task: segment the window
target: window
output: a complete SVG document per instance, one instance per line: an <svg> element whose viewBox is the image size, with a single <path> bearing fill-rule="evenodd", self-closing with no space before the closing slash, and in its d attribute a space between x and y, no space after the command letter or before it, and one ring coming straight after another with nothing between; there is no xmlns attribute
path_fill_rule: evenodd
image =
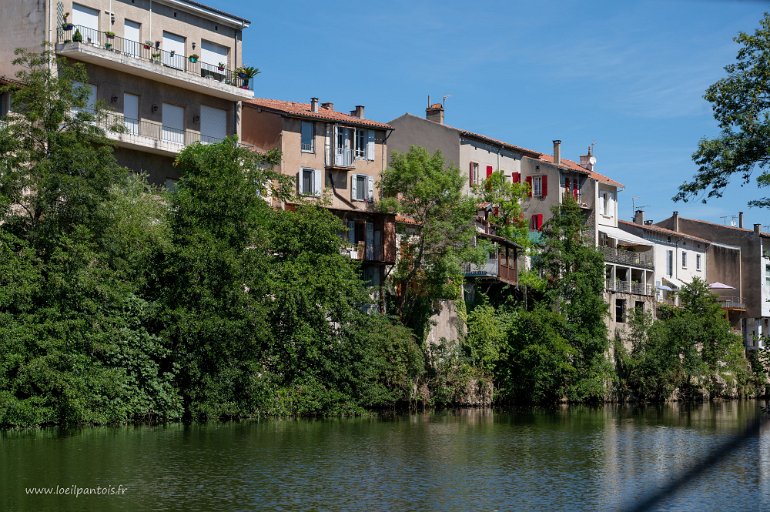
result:
<svg viewBox="0 0 770 512"><path fill-rule="evenodd" d="M698 254L696 256L696 271L701 271L702 267L702 255Z"/></svg>
<svg viewBox="0 0 770 512"><path fill-rule="evenodd" d="M305 121L302 121L301 126L301 152L314 152L314 123Z"/></svg>
<svg viewBox="0 0 770 512"><path fill-rule="evenodd" d="M608 198L608 193L604 192L600 194L599 203L599 212L602 216L607 214Z"/></svg>
<svg viewBox="0 0 770 512"><path fill-rule="evenodd" d="M479 183L479 164L476 162L470 162L469 175L469 183L471 187Z"/></svg>
<svg viewBox="0 0 770 512"><path fill-rule="evenodd" d="M543 214L535 214L531 216L530 225L530 231L542 231L543 219Z"/></svg>
<svg viewBox="0 0 770 512"><path fill-rule="evenodd" d="M542 197L542 176L535 176L532 180L532 186L533 196L536 197Z"/></svg>
<svg viewBox="0 0 770 512"><path fill-rule="evenodd" d="M768 286L770 286L770 265L766 265L765 268L765 284Z"/></svg>
<svg viewBox="0 0 770 512"><path fill-rule="evenodd" d="M298 190L300 195L316 196L320 196L321 192L321 172L313 169L303 168L298 174Z"/></svg>
<svg viewBox="0 0 770 512"><path fill-rule="evenodd" d="M615 321L618 323L625 323L626 307L626 299L616 299L615 304Z"/></svg>
<svg viewBox="0 0 770 512"><path fill-rule="evenodd" d="M682 251L681 258L682 268L685 269L687 268L687 253L686 251Z"/></svg>
<svg viewBox="0 0 770 512"><path fill-rule="evenodd" d="M373 201L373 178L362 174L353 174L351 177L351 199L355 201Z"/></svg>
<svg viewBox="0 0 770 512"><path fill-rule="evenodd" d="M356 132L356 136L355 153L356 158L362 159L366 157L367 137L367 130L358 129Z"/></svg>
<svg viewBox="0 0 770 512"><path fill-rule="evenodd" d="M635 312L638 314L640 314L644 313L644 302L642 301L635 301Z"/></svg>
<svg viewBox="0 0 770 512"><path fill-rule="evenodd" d="M666 274L669 278L673 276L673 259L674 259L672 250L668 250L667 252L666 267Z"/></svg>

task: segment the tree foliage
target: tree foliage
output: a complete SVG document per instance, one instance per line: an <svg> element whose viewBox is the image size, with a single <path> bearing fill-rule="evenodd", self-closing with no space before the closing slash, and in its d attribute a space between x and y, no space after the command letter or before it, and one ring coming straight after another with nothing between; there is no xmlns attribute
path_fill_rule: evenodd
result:
<svg viewBox="0 0 770 512"><path fill-rule="evenodd" d="M713 112L721 131L719 137L701 140L693 158L698 167L697 173L693 180L680 186L675 200L686 200L706 191L706 198L721 197L724 189L735 174L744 182L748 184L755 171L760 170L755 180L758 187L770 186L770 148L770 13L765 13L758 29L752 34L741 32L734 40L740 46L735 63L725 66L726 76L710 86L705 93L705 99L711 103ZM749 202L754 206L770 207L770 199L763 198Z"/></svg>

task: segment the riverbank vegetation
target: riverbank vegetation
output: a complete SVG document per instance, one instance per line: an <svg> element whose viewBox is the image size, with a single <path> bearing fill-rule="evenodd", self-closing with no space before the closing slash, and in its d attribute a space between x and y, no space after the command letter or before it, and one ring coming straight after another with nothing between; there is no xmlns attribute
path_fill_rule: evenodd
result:
<svg viewBox="0 0 770 512"><path fill-rule="evenodd" d="M582 210L569 200L556 212L531 253L534 268L519 289L503 288L463 302L461 263L483 258L487 248L474 242L475 201L464 197L459 172L419 147L396 158L383 178L384 207L418 222L404 241L401 260L386 291L389 316L378 312L356 261L342 255L344 225L327 210L294 197L292 181L270 170L281 155L253 153L230 139L218 144L188 146L175 161L181 177L172 191L155 188L117 163L111 144L94 122L103 107L88 110L85 69L61 63L56 78L48 71L49 53L19 52L19 84L13 85L14 109L0 127L0 427L251 418L265 416L356 414L418 403L439 406L473 403L594 402L617 398L660 400L704 386L715 396L729 389L750 390L762 380L750 371L738 340L705 289L697 283L682 294L683 308L669 311L659 320L639 316L634 322L632 351L615 345L616 366L612 366L605 317L603 259L585 238ZM518 209L523 186L507 187L496 174L480 192L496 198L506 235L526 248L532 245ZM432 316L448 301L454 301L464 325L459 342L427 344ZM276 210L264 198L291 200L293 209Z"/></svg>

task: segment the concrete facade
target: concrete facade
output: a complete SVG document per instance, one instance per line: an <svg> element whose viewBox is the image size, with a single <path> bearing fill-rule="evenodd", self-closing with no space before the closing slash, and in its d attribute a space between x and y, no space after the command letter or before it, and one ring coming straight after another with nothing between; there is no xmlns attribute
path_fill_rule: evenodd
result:
<svg viewBox="0 0 770 512"><path fill-rule="evenodd" d="M744 229L743 224L743 216L741 212L739 226L726 226L693 219L681 218L677 211L672 216L655 224L667 229L688 234L709 240L716 245L709 255L712 259L707 278L734 286L736 290L718 290L717 294L728 312L739 319L745 342L748 348L760 348L766 346L766 339L770 334L770 253L770 233L762 232L760 224L754 224L753 229ZM735 254L739 249L740 257L736 258Z"/></svg>
<svg viewBox="0 0 770 512"><path fill-rule="evenodd" d="M172 165L174 157L187 145L196 142L213 142L240 132L240 100L254 96L250 90L242 88L243 82L233 71L242 65L242 30L250 24L247 20L187 0L60 0L15 2L0 20L0 55L11 54L16 46L38 51L44 40L53 43L57 56L85 64L92 102L102 104L104 114L96 121L116 143L119 162L134 170L147 173L153 183L160 184L177 179L178 174ZM201 54L204 45L226 54L221 60L224 67L187 57L193 54ZM66 23L76 24L75 9L93 14L88 25L66 26L64 14L69 13ZM0 59L0 75L13 76L16 72L9 57ZM173 53L164 49L165 37L176 38L179 42ZM126 130L116 131L111 127L123 125ZM78 31L83 41L72 40Z"/></svg>

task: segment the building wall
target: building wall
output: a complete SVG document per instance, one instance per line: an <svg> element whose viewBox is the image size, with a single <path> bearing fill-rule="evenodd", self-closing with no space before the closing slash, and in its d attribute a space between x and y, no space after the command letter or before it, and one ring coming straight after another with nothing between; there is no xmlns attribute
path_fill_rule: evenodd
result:
<svg viewBox="0 0 770 512"><path fill-rule="evenodd" d="M596 194L594 201L596 213L597 224L606 226L617 227L618 223L618 188L602 183L597 183ZM602 211L600 202L604 202L604 211ZM606 194L607 200L603 201L604 194Z"/></svg>
<svg viewBox="0 0 770 512"><path fill-rule="evenodd" d="M16 70L12 63L15 58L14 52L17 47L36 51L40 51L43 41L52 39L47 35L46 10L47 0L25 0L23 1L6 1L2 3L2 16L0 16L0 76L14 78Z"/></svg>
<svg viewBox="0 0 770 512"><path fill-rule="evenodd" d="M404 115L387 123L395 128L388 139L388 146L391 155L396 152L401 153L407 153L412 145L424 147L431 155L437 151L443 154L445 165L460 168L460 147L458 130L409 114Z"/></svg>
<svg viewBox="0 0 770 512"><path fill-rule="evenodd" d="M269 112L262 111L248 104L244 104L242 111L241 126L242 141L253 146L261 151L266 151L272 149L282 149L281 136L282 138L284 120L280 115ZM316 145L323 143L316 137Z"/></svg>
<svg viewBox="0 0 770 512"><path fill-rule="evenodd" d="M474 180L475 185L481 184L486 177L487 167L491 167L493 172L500 170L510 180L513 172L521 173L521 155L509 150L464 137L460 137L459 156L459 168L461 176L465 177L463 193L467 195L471 195L470 166L471 162L478 164L479 175Z"/></svg>
<svg viewBox="0 0 770 512"><path fill-rule="evenodd" d="M543 222L548 221L552 215L552 208L561 203L561 174L559 168L554 164L526 157L521 160L522 183L526 183L526 178L529 177L547 176L547 193L545 197L536 197L534 196L526 198L522 206L527 221L530 221L533 216L538 215L543 215Z"/></svg>
<svg viewBox="0 0 770 512"><path fill-rule="evenodd" d="M136 172L147 174L149 182L158 185L165 185L169 180L174 181L180 177L178 169L173 166L174 159L170 157L126 148L116 147L114 153L118 163Z"/></svg>

